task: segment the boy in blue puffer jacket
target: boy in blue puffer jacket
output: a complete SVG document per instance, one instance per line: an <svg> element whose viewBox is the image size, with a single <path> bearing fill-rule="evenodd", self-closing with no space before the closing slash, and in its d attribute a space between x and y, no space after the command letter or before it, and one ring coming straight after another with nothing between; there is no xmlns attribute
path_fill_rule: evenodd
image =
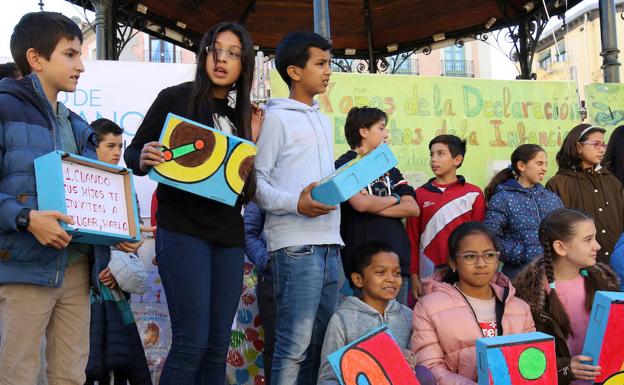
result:
<svg viewBox="0 0 624 385"><path fill-rule="evenodd" d="M47 376L50 385L63 384L83 385L89 346L89 286L97 281L97 273L107 265L108 247L72 243L71 239L58 222L72 223L71 218L56 211L38 211L37 194L47 193L44 189L37 190L34 171L34 159L57 149L96 159L93 132L85 121L57 101L58 92L75 92L78 79L84 68L80 57L82 38L81 30L72 20L58 13L37 12L24 15L15 27L10 42L13 58L25 78L17 80L7 78L0 81L0 340L0 384L36 384L40 361L40 348L44 334L47 340Z"/></svg>
<svg viewBox="0 0 624 385"><path fill-rule="evenodd" d="M484 223L493 231L500 243L501 249L500 259L503 263L502 272L512 279L522 268L536 257L542 255L543 250L538 237L538 232L541 221L545 216L555 209L564 207L558 195L546 189L540 184L547 170L547 159L545 151L539 146L534 144L525 144L518 147L511 155L511 166L496 174L486 189L485 194L488 204Z"/></svg>

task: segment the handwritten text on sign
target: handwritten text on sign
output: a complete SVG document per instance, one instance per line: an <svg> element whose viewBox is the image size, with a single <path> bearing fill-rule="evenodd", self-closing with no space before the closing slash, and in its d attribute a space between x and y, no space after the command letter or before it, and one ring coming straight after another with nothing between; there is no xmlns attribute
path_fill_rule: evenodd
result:
<svg viewBox="0 0 624 385"><path fill-rule="evenodd" d="M125 235L129 235L128 217L124 184L124 176L67 161L62 161L63 174L67 214L75 221L74 228Z"/></svg>

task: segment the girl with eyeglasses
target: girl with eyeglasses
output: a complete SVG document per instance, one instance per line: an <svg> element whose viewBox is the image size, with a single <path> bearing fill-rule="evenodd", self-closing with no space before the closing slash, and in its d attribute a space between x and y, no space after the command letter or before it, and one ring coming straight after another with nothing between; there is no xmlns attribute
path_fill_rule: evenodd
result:
<svg viewBox="0 0 624 385"><path fill-rule="evenodd" d="M538 331L554 336L556 353L559 385L574 384L586 384L600 374L600 367L587 364L592 359L581 355L595 292L600 290L611 291L619 291L617 276L605 263L596 262L600 247L596 237L596 227L591 217L580 211L569 209L557 209L551 213L542 221L539 231L539 238L544 250L543 258L536 260L526 267L513 281L517 291L517 296L528 302Z"/></svg>
<svg viewBox="0 0 624 385"><path fill-rule="evenodd" d="M244 255L244 233L241 212L242 205L254 196L255 182L252 172L246 182L242 195L233 207L159 183L157 190L158 208L157 212L156 257L169 308L172 331L172 344L160 380L160 385L181 384L224 384L227 352L230 340L231 325L235 315L242 287ZM161 90L148 111L124 157L127 165L138 175L145 175L150 168L164 162L162 144L158 142L166 117L170 112L245 139L252 140L252 110L250 99L254 65L254 49L249 33L240 25L233 23L219 23L205 33L198 47L196 72L194 80Z"/></svg>
<svg viewBox="0 0 624 385"><path fill-rule="evenodd" d="M515 296L515 290L506 276L497 271L500 254L495 236L484 224L477 222L466 222L457 227L451 234L448 241L449 257L449 266L438 271L423 282L423 291L425 295L417 302L413 314L413 330L410 349L416 354L417 364L427 367L434 375L439 385L475 385L477 380L476 354L475 345L478 338L530 332L535 330L529 307L526 303Z"/></svg>
<svg viewBox="0 0 624 385"><path fill-rule="evenodd" d="M485 197L488 202L484 224L488 226L497 237L501 245L501 260L503 264L502 272L512 279L522 268L536 257L542 254L542 250L538 237L539 224L544 217L554 209L563 207L563 203L556 194L544 188L541 183L547 171L548 164L547 155L543 148L535 144L523 144L514 150L511 156L511 164L494 176L485 190Z"/></svg>
<svg viewBox="0 0 624 385"><path fill-rule="evenodd" d="M587 124L580 124L573 128L566 136L556 158L559 168L557 174L547 182L546 188L556 193L561 199L565 207L584 211L594 218L597 231L597 240L601 247L598 257L598 261L609 264L616 242L624 230L624 191L619 180L600 164L605 154L606 145L604 141L605 129Z"/></svg>

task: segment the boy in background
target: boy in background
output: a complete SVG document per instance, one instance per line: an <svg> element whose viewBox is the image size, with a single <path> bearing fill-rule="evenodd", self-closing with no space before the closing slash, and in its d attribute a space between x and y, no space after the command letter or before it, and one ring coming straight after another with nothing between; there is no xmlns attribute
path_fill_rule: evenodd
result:
<svg viewBox="0 0 624 385"><path fill-rule="evenodd" d="M112 373L116 383L129 383L135 385L152 385L151 376L140 336L125 293L120 290L124 285L123 281L117 282L110 268L108 266L97 274L104 287L100 287L100 296L92 296L91 313L90 344L89 358L86 370L87 376L86 385L110 383L110 378ZM123 149L123 129L109 119L101 118L91 122L91 126L96 135L96 151L98 160L113 165L118 165ZM120 251L134 254L143 243L143 240L137 243L123 242L114 247ZM141 231L154 231L149 229L141 225Z"/></svg>
<svg viewBox="0 0 624 385"><path fill-rule="evenodd" d="M340 234L340 215L335 206L327 206L311 198L311 191L317 182L334 172L333 136L330 120L319 112L320 106L313 98L326 90L331 75L330 60L331 44L320 35L309 32L293 32L286 36L277 47L275 60L278 71L290 90L289 99L271 99L266 106L266 113L257 144L258 149L255 164L257 175L257 202L266 214L264 233L270 255L277 312L275 344L271 377L271 385L316 385L320 360L320 351L327 324L336 307L338 299L339 249L342 245Z"/></svg>
<svg viewBox="0 0 624 385"><path fill-rule="evenodd" d="M401 218L418 216L419 208L415 200L414 190L407 182L395 166L363 189L362 193L356 195L341 204L341 235L345 245L341 253L344 272L347 277L351 276L352 254L359 246L369 241L385 241L399 254L403 284L397 298L399 303L407 305L410 258L410 244ZM388 140L389 134L386 128L387 116L381 109L367 107L354 107L349 111L345 124L345 136L351 149L334 162L337 169L359 156L366 155Z"/></svg>
<svg viewBox="0 0 624 385"><path fill-rule="evenodd" d="M433 273L436 267L447 263L448 253L447 239L455 228L464 222L484 220L486 205L484 196L480 188L467 182L463 176L457 174L457 169L461 167L466 153L466 141L452 135L439 135L429 142L430 158L430 165L435 177L416 190L416 198L420 211L420 216L407 219L407 232L410 239L412 256L410 267L412 293L416 299L420 295L421 289L420 279L428 276Z"/></svg>

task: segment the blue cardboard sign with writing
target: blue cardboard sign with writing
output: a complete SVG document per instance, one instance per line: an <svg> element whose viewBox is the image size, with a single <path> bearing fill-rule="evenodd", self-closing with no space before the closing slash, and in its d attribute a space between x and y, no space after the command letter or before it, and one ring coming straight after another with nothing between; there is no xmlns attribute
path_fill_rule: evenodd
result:
<svg viewBox="0 0 624 385"><path fill-rule="evenodd" d="M35 159L34 164L37 189L37 200L38 210L55 210L73 218L74 224L70 224L60 221L61 226L72 236L72 242L102 245L113 245L123 241L140 241L140 229L132 173L129 169L61 151L55 151Z"/></svg>

